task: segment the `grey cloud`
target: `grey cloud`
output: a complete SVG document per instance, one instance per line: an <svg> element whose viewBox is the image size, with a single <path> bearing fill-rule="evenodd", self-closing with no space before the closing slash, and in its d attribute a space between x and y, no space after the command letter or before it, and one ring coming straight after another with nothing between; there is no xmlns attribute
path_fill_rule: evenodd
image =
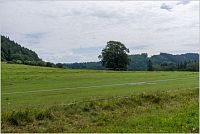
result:
<svg viewBox="0 0 200 134"><path fill-rule="evenodd" d="M129 48L135 50L139 50L144 49L150 47L147 45L136 45L136 46Z"/></svg>
<svg viewBox="0 0 200 134"><path fill-rule="evenodd" d="M165 26L158 28L155 29L156 32L168 32L177 30L182 29L190 29L199 27L198 23L193 23L186 25L172 26Z"/></svg>
<svg viewBox="0 0 200 134"><path fill-rule="evenodd" d="M185 5L190 3L190 0L179 0L181 1L176 4L177 5L181 5L181 4Z"/></svg>
<svg viewBox="0 0 200 134"><path fill-rule="evenodd" d="M30 33L24 34L26 38L39 39L43 37L46 33L43 33L40 32L36 33Z"/></svg>
<svg viewBox="0 0 200 134"><path fill-rule="evenodd" d="M16 2L4 2L0 4L0 10L4 11L0 13L0 18L5 18L0 20L1 26L1 33L8 35L12 39L24 46L37 52L42 59L53 62L73 62L96 61L98 60L98 55L105 46L107 41L112 40L118 40L125 44L133 53L148 52L148 54L154 54L163 51L165 52L171 50L171 52L192 50L197 51L198 46L187 46L183 47L181 43L194 44L199 40L198 32L199 20L199 3L195 1L191 1L187 6L175 6L177 2L169 2L166 4L161 1L153 2L139 1L126 1L122 2L116 1L104 2L98 1L93 2L85 1L87 2L57 1L53 2L47 1L40 2L32 1L24 1ZM172 11L171 13L165 12L165 10ZM170 5L174 6L173 10Z"/></svg>
<svg viewBox="0 0 200 134"><path fill-rule="evenodd" d="M180 29L184 28L181 26L167 26L169 27L164 27L156 28L155 31L158 32L166 32L175 30Z"/></svg>
<svg viewBox="0 0 200 134"><path fill-rule="evenodd" d="M42 39L47 33L39 32L35 33L31 33L23 34L25 41L26 42L27 42L32 45L33 44L39 44Z"/></svg>
<svg viewBox="0 0 200 134"><path fill-rule="evenodd" d="M76 54L92 54L96 53L97 55L99 53L100 55L102 48L103 50L103 46L101 47L89 47L81 48L73 49L72 51Z"/></svg>
<svg viewBox="0 0 200 134"><path fill-rule="evenodd" d="M112 11L106 10L107 11L99 9L98 9L95 9L91 10L90 16L91 14L93 17L104 18L111 18L120 17L117 11L114 11L110 10Z"/></svg>
<svg viewBox="0 0 200 134"><path fill-rule="evenodd" d="M163 9L168 10L166 11L171 11L172 7L171 6L164 3L163 3L160 8Z"/></svg>
<svg viewBox="0 0 200 134"><path fill-rule="evenodd" d="M192 43L188 44L181 44L182 46L193 47L199 46L199 43Z"/></svg>
<svg viewBox="0 0 200 134"><path fill-rule="evenodd" d="M79 53L81 54L73 53L75 54L61 53L59 54L55 53L57 54L53 53L44 53L42 54L41 55L47 58L44 58L45 61L48 61L56 63L56 62L67 63L79 62L94 61L98 61L96 60L98 56L99 55L89 54L83 54ZM50 55L52 56L49 56Z"/></svg>

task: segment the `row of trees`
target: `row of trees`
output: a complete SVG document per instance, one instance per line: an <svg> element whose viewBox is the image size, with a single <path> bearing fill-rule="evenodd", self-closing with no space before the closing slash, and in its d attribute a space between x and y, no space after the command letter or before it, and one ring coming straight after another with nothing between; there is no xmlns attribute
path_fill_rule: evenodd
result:
<svg viewBox="0 0 200 134"><path fill-rule="evenodd" d="M100 56L99 54L99 59L100 59L103 66L108 69L115 70L126 70L131 68L127 66L131 64L129 63L135 63L131 65L133 69L135 65L137 66L139 65L140 70L154 71L199 71L199 60L198 62L199 55L197 54L193 54L189 53L184 55L173 55L165 53L161 53L160 55L156 55L149 58L146 53L144 53L140 55L136 55L136 57L132 58L131 59L129 55L128 57L129 49L125 47L125 45L120 42L114 41L109 41L106 46L102 51Z"/></svg>
<svg viewBox="0 0 200 134"><path fill-rule="evenodd" d="M152 66L152 70L159 71L199 71L199 61L195 61L197 60L193 61L187 61L181 62L177 64L171 63L165 63L165 62L161 64L156 64Z"/></svg>
<svg viewBox="0 0 200 134"><path fill-rule="evenodd" d="M64 64L60 63L55 64L51 62L37 61L25 61L17 60L14 60L10 61L4 61L11 64L22 64L34 66L50 67L60 68L64 68Z"/></svg>
<svg viewBox="0 0 200 134"><path fill-rule="evenodd" d="M68 68L77 69L88 69L101 70L105 70L106 68L102 66L103 65L99 62L85 62L83 63L76 63L64 64L64 67Z"/></svg>

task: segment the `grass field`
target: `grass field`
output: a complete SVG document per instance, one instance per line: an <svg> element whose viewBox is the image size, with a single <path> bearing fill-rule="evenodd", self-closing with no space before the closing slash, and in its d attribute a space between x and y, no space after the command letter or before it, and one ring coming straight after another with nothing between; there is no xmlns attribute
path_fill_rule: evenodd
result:
<svg viewBox="0 0 200 134"><path fill-rule="evenodd" d="M2 63L1 84L1 94L2 132L199 132L199 84L198 80L199 73L193 72L159 72L111 71L78 70L62 69L29 66L23 65L8 64Z"/></svg>

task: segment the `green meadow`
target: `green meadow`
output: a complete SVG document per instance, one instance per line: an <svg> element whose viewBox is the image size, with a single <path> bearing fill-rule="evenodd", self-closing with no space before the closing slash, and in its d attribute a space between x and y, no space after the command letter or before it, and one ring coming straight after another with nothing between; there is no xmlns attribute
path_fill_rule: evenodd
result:
<svg viewBox="0 0 200 134"><path fill-rule="evenodd" d="M199 73L195 72L186 72L152 71L148 72L144 71L115 71L64 69L30 66L15 64L9 64L1 63L1 106L2 132L199 132Z"/></svg>

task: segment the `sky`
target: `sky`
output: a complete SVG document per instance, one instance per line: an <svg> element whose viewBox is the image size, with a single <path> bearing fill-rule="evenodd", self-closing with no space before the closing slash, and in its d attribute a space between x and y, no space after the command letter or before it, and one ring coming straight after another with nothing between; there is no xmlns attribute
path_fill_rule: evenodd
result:
<svg viewBox="0 0 200 134"><path fill-rule="evenodd" d="M35 51L44 61L67 63L80 62L99 61L98 56L103 48L105 48L107 42L111 40L119 41L125 45L130 50L130 54L148 53L149 56L164 52L174 54L178 54L192 52L199 52L199 1L190 1L186 0L176 1L52 1L48 0L38 1L8 1L0 1L0 34L2 35L9 36L11 40L13 40L23 46Z"/></svg>

